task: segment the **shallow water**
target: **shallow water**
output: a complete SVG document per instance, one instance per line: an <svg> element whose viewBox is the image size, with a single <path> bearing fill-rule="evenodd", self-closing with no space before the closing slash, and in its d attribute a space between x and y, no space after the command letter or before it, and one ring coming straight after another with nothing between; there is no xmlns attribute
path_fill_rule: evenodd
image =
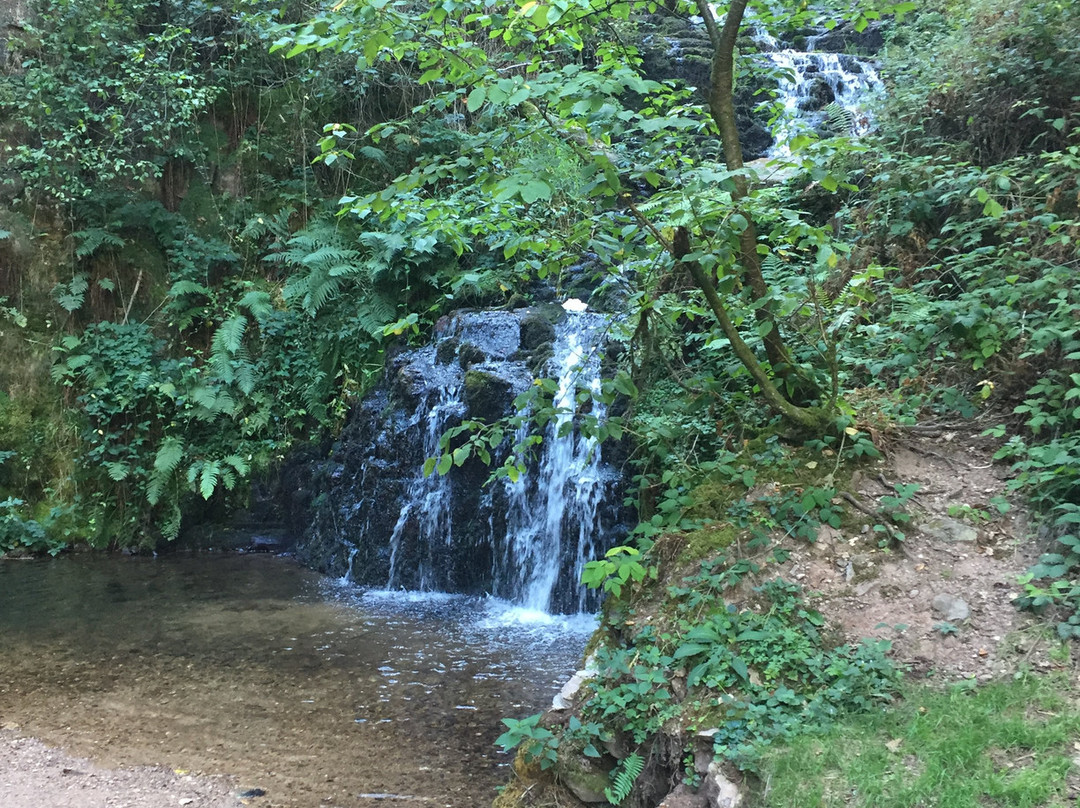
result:
<svg viewBox="0 0 1080 808"><path fill-rule="evenodd" d="M287 560L264 556L208 556L156 558L70 558L0 563L0 724L18 724L23 732L110 765L161 764L176 769L236 775L239 786L265 789L260 806L379 805L382 795L406 796L394 805L484 806L510 774L508 757L493 748L504 716L520 716L542 709L576 665L592 625L588 619L555 620L488 600L359 592L323 578Z"/></svg>

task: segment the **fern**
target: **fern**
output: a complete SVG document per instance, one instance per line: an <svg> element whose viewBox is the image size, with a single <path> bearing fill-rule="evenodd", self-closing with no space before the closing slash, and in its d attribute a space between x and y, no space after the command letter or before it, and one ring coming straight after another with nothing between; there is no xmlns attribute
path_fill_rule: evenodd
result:
<svg viewBox="0 0 1080 808"><path fill-rule="evenodd" d="M267 235L274 237L277 241L285 241L288 237L290 232L288 223L295 211L291 208L283 208L273 214L255 214L247 222L241 232L241 238L253 240L260 239Z"/></svg>
<svg viewBox="0 0 1080 808"><path fill-rule="evenodd" d="M212 350L216 353L228 352L230 354L235 354L240 351L244 334L248 323L247 318L242 315L233 315L224 321L215 333L212 342Z"/></svg>
<svg viewBox="0 0 1080 808"><path fill-rule="evenodd" d="M604 795L610 804L617 805L621 803L629 796L634 784L644 769L644 759L638 753L631 753L620 761L617 767L612 774L613 785L604 789Z"/></svg>
<svg viewBox="0 0 1080 808"><path fill-rule="evenodd" d="M198 491L204 500L210 500L216 488L221 475L221 469L218 461L197 461L188 469L188 480L191 485L198 483Z"/></svg>
<svg viewBox="0 0 1080 808"><path fill-rule="evenodd" d="M182 522L182 513L177 502L172 502L166 517L161 527L162 533L166 540L173 541L179 534Z"/></svg>
<svg viewBox="0 0 1080 808"><path fill-rule="evenodd" d="M836 131L842 133L849 133L853 131L855 127L855 121L853 112L834 101L826 105L824 109L831 127Z"/></svg>
<svg viewBox="0 0 1080 808"><path fill-rule="evenodd" d="M269 294L264 291L248 291L241 299L237 305L247 309L256 320L261 321L272 314L274 310Z"/></svg>
<svg viewBox="0 0 1080 808"><path fill-rule="evenodd" d="M169 290L170 297L178 298L190 294L196 294L208 297L212 294L210 289L206 286L190 280L181 280L174 283Z"/></svg>
<svg viewBox="0 0 1080 808"><path fill-rule="evenodd" d="M75 252L76 257L81 258L90 256L100 248L106 245L119 248L125 245L124 240L102 228L91 228L84 230L76 231L71 234L78 242Z"/></svg>
<svg viewBox="0 0 1080 808"><path fill-rule="evenodd" d="M105 466L108 474L111 479L117 482L123 481L130 475L131 470L127 463L113 461L111 462L106 462Z"/></svg>
<svg viewBox="0 0 1080 808"><path fill-rule="evenodd" d="M293 271L283 287L284 298L291 303L296 303L312 317L342 291L342 281L347 278L359 281L363 287L369 283L371 274L359 251L347 245L338 224L320 220L299 231L285 242L284 248L265 257L268 262L283 264Z"/></svg>
<svg viewBox="0 0 1080 808"><path fill-rule="evenodd" d="M184 453L184 444L180 439L171 436L164 439L155 456L152 472L147 489L147 500L152 505L156 505L159 501L164 486L181 461Z"/></svg>
<svg viewBox="0 0 1080 808"><path fill-rule="evenodd" d="M58 303L68 312L73 312L79 309L83 304L86 292L89 287L87 276L83 273L77 273L69 283L57 285L54 289L54 294Z"/></svg>

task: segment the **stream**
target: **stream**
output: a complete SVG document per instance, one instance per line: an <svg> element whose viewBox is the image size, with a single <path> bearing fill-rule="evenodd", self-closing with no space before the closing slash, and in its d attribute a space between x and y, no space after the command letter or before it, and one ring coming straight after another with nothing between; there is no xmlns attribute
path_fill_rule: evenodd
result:
<svg viewBox="0 0 1080 808"><path fill-rule="evenodd" d="M553 618L490 599L364 591L302 568L290 559L259 555L198 555L154 558L81 556L0 564L0 723L108 766L158 764L186 771L235 775L239 787L266 790L258 805L306 808L329 805L488 806L508 774L510 757L493 747L504 716L521 716L543 709L577 664L594 621L587 617Z"/></svg>

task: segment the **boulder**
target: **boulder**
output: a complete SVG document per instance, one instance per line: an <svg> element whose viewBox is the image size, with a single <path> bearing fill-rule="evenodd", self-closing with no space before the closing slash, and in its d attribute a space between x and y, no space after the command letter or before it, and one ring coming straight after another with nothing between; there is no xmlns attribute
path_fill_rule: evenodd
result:
<svg viewBox="0 0 1080 808"><path fill-rule="evenodd" d="M604 791L611 783L608 771L597 761L579 754L574 754L559 758L559 781L584 803L608 803Z"/></svg>
<svg viewBox="0 0 1080 808"><path fill-rule="evenodd" d="M664 799L657 808L710 808L704 793L694 791L685 784L680 784L671 792Z"/></svg>
<svg viewBox="0 0 1080 808"><path fill-rule="evenodd" d="M486 371L478 370L474 368L465 372L464 381L464 400L471 417L493 421L507 413L514 397L512 383Z"/></svg>
<svg viewBox="0 0 1080 808"><path fill-rule="evenodd" d="M538 312L532 312L523 317L520 324L520 350L525 351L532 351L546 343L553 343L556 337L555 327L548 318Z"/></svg>
<svg viewBox="0 0 1080 808"><path fill-rule="evenodd" d="M582 686L587 680L596 676L596 670L580 670L575 673L563 686L559 692L553 699L551 709L556 710L564 710L572 707L576 697Z"/></svg>
<svg viewBox="0 0 1080 808"><path fill-rule="evenodd" d="M706 800L705 804L710 808L739 808L744 800L744 795L738 786L728 778L720 762L713 761L709 767L700 789Z"/></svg>
<svg viewBox="0 0 1080 808"><path fill-rule="evenodd" d="M919 525L920 531L929 538L933 540L948 543L975 543L978 538L978 530L960 521L944 516L939 516L930 519Z"/></svg>

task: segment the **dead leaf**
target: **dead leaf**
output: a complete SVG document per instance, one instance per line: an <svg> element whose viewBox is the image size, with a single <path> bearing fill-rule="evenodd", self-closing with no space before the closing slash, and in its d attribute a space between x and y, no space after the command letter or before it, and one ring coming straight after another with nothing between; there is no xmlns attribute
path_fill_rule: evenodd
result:
<svg viewBox="0 0 1080 808"><path fill-rule="evenodd" d="M899 749L902 743L902 739L894 739L885 743L886 748L892 753L896 753Z"/></svg>

